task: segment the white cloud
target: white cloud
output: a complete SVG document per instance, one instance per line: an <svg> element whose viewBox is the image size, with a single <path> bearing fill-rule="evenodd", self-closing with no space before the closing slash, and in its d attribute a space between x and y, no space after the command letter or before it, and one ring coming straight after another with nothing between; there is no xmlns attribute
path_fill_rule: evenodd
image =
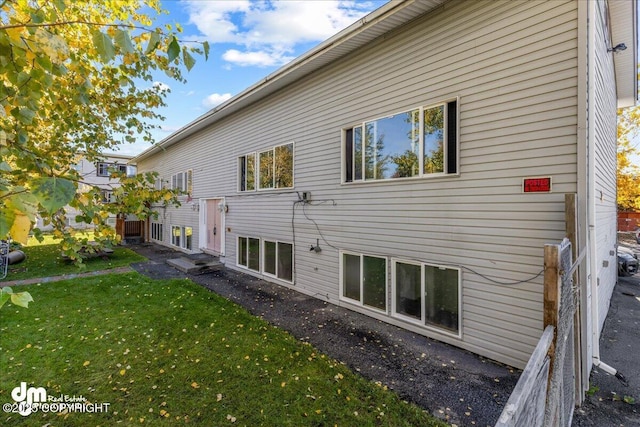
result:
<svg viewBox="0 0 640 427"><path fill-rule="evenodd" d="M203 105L208 108L212 108L226 101L232 97L233 96L229 93L221 94L213 93L205 98L202 102Z"/></svg>
<svg viewBox="0 0 640 427"><path fill-rule="evenodd" d="M160 129L161 132L166 133L173 133L180 129L181 128L177 126L173 126L161 125L159 129Z"/></svg>
<svg viewBox="0 0 640 427"><path fill-rule="evenodd" d="M235 49L230 49L224 53L222 57L225 61L241 66L257 66L261 67L268 66L277 66L288 62L295 58L285 55L281 52L255 51L250 51L242 52Z"/></svg>
<svg viewBox="0 0 640 427"><path fill-rule="evenodd" d="M227 50L222 58L229 62L241 66L264 66L281 65L291 60L296 46L303 43L320 42L337 33L369 12L375 6L370 2L330 0L318 1L293 0L285 1L208 1L186 0L190 20L211 43L233 43L240 48Z"/></svg>
<svg viewBox="0 0 640 427"><path fill-rule="evenodd" d="M153 83L153 87L159 91L162 92L167 92L171 90L170 86L162 82L156 81L154 82Z"/></svg>

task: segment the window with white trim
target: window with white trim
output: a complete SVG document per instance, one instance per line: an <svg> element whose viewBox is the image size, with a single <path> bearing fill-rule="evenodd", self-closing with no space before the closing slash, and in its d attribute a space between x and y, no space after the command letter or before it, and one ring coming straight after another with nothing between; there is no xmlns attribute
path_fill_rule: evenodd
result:
<svg viewBox="0 0 640 427"><path fill-rule="evenodd" d="M110 175L109 169L111 165L110 163L102 162L98 162L96 166L96 172L97 176L105 177L109 177Z"/></svg>
<svg viewBox="0 0 640 427"><path fill-rule="evenodd" d="M355 303L382 311L387 311L387 259L383 257L365 255L361 254L345 252L341 252L340 257L341 285L341 297Z"/></svg>
<svg viewBox="0 0 640 427"><path fill-rule="evenodd" d="M393 314L397 317L427 326L435 327L458 334L460 318L460 269L410 261L393 260L392 265L393 289Z"/></svg>
<svg viewBox="0 0 640 427"><path fill-rule="evenodd" d="M151 236L150 236L152 240L161 241L163 241L163 224L161 223L151 222L150 227Z"/></svg>
<svg viewBox="0 0 640 427"><path fill-rule="evenodd" d="M112 171L116 172L123 173L129 177L128 172L127 165L123 164L112 163L104 162L98 162L96 165L96 175L103 177L109 177Z"/></svg>
<svg viewBox="0 0 640 427"><path fill-rule="evenodd" d="M171 176L171 188L175 190L177 189L182 193L191 196L192 192L192 186L193 182L192 175L192 170L188 170L186 171L177 173Z"/></svg>
<svg viewBox="0 0 640 427"><path fill-rule="evenodd" d="M239 157L238 168L238 190L242 192L248 191L293 188L294 184L294 143L280 145L257 153L251 153Z"/></svg>
<svg viewBox="0 0 640 427"><path fill-rule="evenodd" d="M255 153L251 153L246 155L239 158L239 191L243 192L246 191L253 191L256 189L255 182L255 157Z"/></svg>
<svg viewBox="0 0 640 427"><path fill-rule="evenodd" d="M192 248L192 244L193 228L188 226L177 226L173 225L175 226L171 226L171 244L178 247L189 250L193 249Z"/></svg>
<svg viewBox="0 0 640 427"><path fill-rule="evenodd" d="M102 199L102 203L113 203L117 200L112 190L101 189L100 191Z"/></svg>
<svg viewBox="0 0 640 427"><path fill-rule="evenodd" d="M357 182L387 180L402 178L423 177L458 173L457 112L457 99L426 107L420 107L375 120L365 122L344 131L344 182Z"/></svg>
<svg viewBox="0 0 640 427"><path fill-rule="evenodd" d="M165 188L165 186L164 182L161 177L157 176L154 182L154 189L157 190L161 190Z"/></svg>
<svg viewBox="0 0 640 427"><path fill-rule="evenodd" d="M237 265L244 267L257 272L260 271L260 239L258 238L244 237L238 236L237 253Z"/></svg>
<svg viewBox="0 0 640 427"><path fill-rule="evenodd" d="M263 240L263 271L265 275L273 276L286 281L291 282L293 279L293 245L289 243L267 240Z"/></svg>

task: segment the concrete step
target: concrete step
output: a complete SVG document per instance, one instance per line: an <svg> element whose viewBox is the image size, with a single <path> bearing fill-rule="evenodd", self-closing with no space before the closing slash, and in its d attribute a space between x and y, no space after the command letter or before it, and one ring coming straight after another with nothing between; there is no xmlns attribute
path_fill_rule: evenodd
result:
<svg viewBox="0 0 640 427"><path fill-rule="evenodd" d="M186 256L178 258L165 260L167 264L187 274L200 274L219 270L223 268L223 264L216 258L208 255L204 256L198 254L198 256Z"/></svg>

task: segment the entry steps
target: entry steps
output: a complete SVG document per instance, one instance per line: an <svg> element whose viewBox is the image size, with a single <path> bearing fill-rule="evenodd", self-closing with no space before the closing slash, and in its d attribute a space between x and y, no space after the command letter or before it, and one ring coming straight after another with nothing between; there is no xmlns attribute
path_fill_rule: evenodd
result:
<svg viewBox="0 0 640 427"><path fill-rule="evenodd" d="M202 274L214 271L217 271L222 269L224 265L219 261L218 257L202 253L197 254L185 255L178 258L165 260L167 264L187 274Z"/></svg>

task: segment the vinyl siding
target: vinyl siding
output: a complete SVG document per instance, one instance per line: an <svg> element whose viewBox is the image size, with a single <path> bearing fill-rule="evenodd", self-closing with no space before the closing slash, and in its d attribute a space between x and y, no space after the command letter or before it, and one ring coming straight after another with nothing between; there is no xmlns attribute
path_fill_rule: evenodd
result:
<svg viewBox="0 0 640 427"><path fill-rule="evenodd" d="M138 163L139 170L157 170L167 177L188 165L193 171L194 199L225 196L230 209L226 217L226 266L236 268L237 236L247 236L292 242L295 231L296 289L514 366L523 368L542 331L542 290L543 244L560 241L564 235L564 193L576 193L577 58L577 3L572 1L458 1L454 0L272 95L149 158ZM459 175L367 183L342 183L342 130L359 123L454 97L459 98ZM462 268L462 318L460 338L357 307L339 299L339 250ZM237 193L238 156L295 141L295 188L291 190ZM522 194L522 178L531 176L553 176L552 194ZM169 221L190 221L196 229L199 215L188 207L167 210ZM294 204L300 191L311 191L311 205ZM308 251L318 239L322 253ZM387 283L391 292L391 264Z"/></svg>
<svg viewBox="0 0 640 427"><path fill-rule="evenodd" d="M617 238L616 187L616 157L617 125L616 109L617 103L615 85L610 84L615 80L613 61L614 54L606 51L612 44L608 36L607 15L608 11L605 2L597 2L595 23L598 27L595 54L596 63L594 80L595 90L595 155L595 182L593 187L595 204L595 233L597 252L596 257L598 288L598 326L601 331L607 315L613 290L617 280L617 258L615 254Z"/></svg>

